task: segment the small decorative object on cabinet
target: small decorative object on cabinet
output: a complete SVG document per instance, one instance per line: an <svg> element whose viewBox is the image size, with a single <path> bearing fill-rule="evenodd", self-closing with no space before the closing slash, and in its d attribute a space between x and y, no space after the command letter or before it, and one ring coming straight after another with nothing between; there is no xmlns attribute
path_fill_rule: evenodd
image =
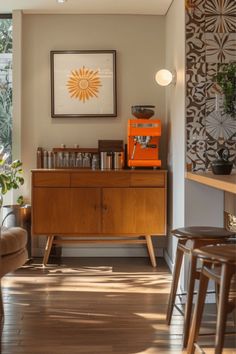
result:
<svg viewBox="0 0 236 354"><path fill-rule="evenodd" d="M98 147L100 158L100 167L102 170L111 169L122 169L124 166L124 147L123 140L99 140L98 143Z"/></svg>
<svg viewBox="0 0 236 354"><path fill-rule="evenodd" d="M90 243L125 243L146 244L152 265L157 266L151 236L166 235L166 211L167 171L163 170L156 171L152 170L112 170L108 171L64 169L56 170L41 170L32 170L32 229L33 235L47 235L47 243L43 263L47 264L52 244L72 244L77 242ZM97 235L96 241L92 236Z"/></svg>
<svg viewBox="0 0 236 354"><path fill-rule="evenodd" d="M37 150L37 168L51 169L55 168L56 169L67 168L71 169L72 168L92 168L92 160L93 156L98 154L98 148L78 148L80 147L73 148L69 148L62 146L64 147L53 148L52 151L44 149L40 147Z"/></svg>

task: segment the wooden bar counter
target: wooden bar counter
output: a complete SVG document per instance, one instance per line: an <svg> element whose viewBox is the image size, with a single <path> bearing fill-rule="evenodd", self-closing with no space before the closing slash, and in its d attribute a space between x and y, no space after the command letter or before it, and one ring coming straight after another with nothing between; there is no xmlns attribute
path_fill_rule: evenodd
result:
<svg viewBox="0 0 236 354"><path fill-rule="evenodd" d="M235 170L229 175L216 175L211 172L187 172L186 175L186 179L200 183L223 191L231 193L236 194L236 172Z"/></svg>
<svg viewBox="0 0 236 354"><path fill-rule="evenodd" d="M206 185L210 187L215 188L224 192L224 219L225 227L232 231L235 231L236 209L236 170L233 170L230 175L216 175L211 172L186 172L186 179Z"/></svg>
<svg viewBox="0 0 236 354"><path fill-rule="evenodd" d="M47 241L43 263L47 264L52 244L71 244L76 242L91 243L145 243L147 247L152 265L157 266L151 236L166 235L166 212L167 170L115 170L63 169L39 169L32 171L32 235L47 235Z"/></svg>

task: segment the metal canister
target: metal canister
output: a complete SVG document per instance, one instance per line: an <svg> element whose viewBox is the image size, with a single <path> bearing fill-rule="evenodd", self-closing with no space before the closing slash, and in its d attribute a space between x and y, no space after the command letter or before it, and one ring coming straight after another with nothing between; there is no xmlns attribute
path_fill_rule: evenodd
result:
<svg viewBox="0 0 236 354"><path fill-rule="evenodd" d="M101 168L102 170L111 169L112 169L112 152L101 152L100 154L100 158Z"/></svg>
<svg viewBox="0 0 236 354"><path fill-rule="evenodd" d="M114 152L113 158L114 163L113 166L114 164L114 169L123 169L124 165L124 152Z"/></svg>

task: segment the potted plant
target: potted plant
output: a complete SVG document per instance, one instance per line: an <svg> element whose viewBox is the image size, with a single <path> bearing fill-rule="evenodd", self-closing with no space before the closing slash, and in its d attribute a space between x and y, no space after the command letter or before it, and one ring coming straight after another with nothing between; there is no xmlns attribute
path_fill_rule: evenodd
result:
<svg viewBox="0 0 236 354"><path fill-rule="evenodd" d="M24 184L23 172L22 167L22 163L20 160L16 160L8 164L7 161L10 153L4 153L4 147L0 145L0 211L2 206L3 206L3 217L2 223L0 225L0 232L2 226L10 227L19 226L27 230L27 231L30 236L31 229L31 206L24 203L24 199L22 195L19 196L17 200L17 204L3 205L3 196L9 191L13 189L17 189ZM31 237L29 236L28 239L27 245L29 260L31 257Z"/></svg>
<svg viewBox="0 0 236 354"><path fill-rule="evenodd" d="M9 157L9 153L4 153L4 147L0 145L0 208L2 207L3 201L3 195L4 195L9 191L13 189L18 189L24 183L24 179L22 175L23 172L22 167L22 163L20 160L16 160L10 163L11 164L7 163L8 157ZM23 204L24 203L23 198L21 195L18 199L19 204Z"/></svg>
<svg viewBox="0 0 236 354"><path fill-rule="evenodd" d="M235 63L224 64L221 66L219 71L215 77L215 80L219 87L221 92L224 96L224 107L225 113L229 114L233 117L236 118L236 63L234 62Z"/></svg>

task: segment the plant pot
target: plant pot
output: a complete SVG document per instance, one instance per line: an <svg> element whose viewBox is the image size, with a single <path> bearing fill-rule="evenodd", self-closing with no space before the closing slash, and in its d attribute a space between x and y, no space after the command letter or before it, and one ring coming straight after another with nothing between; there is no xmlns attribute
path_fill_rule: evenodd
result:
<svg viewBox="0 0 236 354"><path fill-rule="evenodd" d="M212 172L217 175L229 175L231 172L233 167L233 163L228 161L218 160L212 162Z"/></svg>

